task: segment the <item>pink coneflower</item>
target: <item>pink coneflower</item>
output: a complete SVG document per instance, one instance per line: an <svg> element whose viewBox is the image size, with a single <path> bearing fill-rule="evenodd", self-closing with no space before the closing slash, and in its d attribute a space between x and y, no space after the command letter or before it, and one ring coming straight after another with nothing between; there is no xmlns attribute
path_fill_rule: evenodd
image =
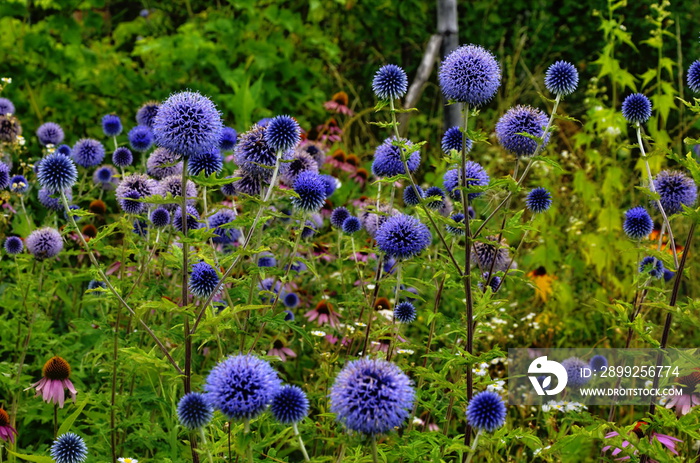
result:
<svg viewBox="0 0 700 463"><path fill-rule="evenodd" d="M364 168L360 167L352 174L350 176L351 179L362 186L363 186L367 183L369 176L369 172Z"/></svg>
<svg viewBox="0 0 700 463"><path fill-rule="evenodd" d="M318 133L318 140L329 145L331 145L340 141L343 131L338 125L336 119L330 118L325 124L317 126L316 130Z"/></svg>
<svg viewBox="0 0 700 463"><path fill-rule="evenodd" d="M650 441L655 439L675 455L679 455L675 447L677 443L684 442L681 440L667 435L654 432L651 432ZM640 420L630 432L636 434L640 439L644 437L644 431L640 428L644 425L648 424L647 422ZM617 456L626 448L632 444L626 440L622 442L622 448L615 448L612 452L612 456ZM606 439L619 436L619 432L613 431L605 435ZM630 460L631 456L624 456L616 459L616 461ZM602 451L605 452L613 447L610 445L603 447ZM639 452L635 449L634 453L635 455ZM650 463L655 463L655 460L650 460Z"/></svg>
<svg viewBox="0 0 700 463"><path fill-rule="evenodd" d="M73 400L75 403L77 391L69 378L71 372L71 368L67 361L60 357L56 356L46 362L43 368L43 378L26 389L36 388L37 396L41 395L44 401L48 403L58 403L61 409L65 401L65 394L64 389L68 389Z"/></svg>
<svg viewBox="0 0 700 463"><path fill-rule="evenodd" d="M341 317L338 313L334 312L331 304L323 300L318 303L314 309L307 312L304 316L310 321L316 321L317 324L321 326L327 322L331 327L336 328L338 325Z"/></svg>
<svg viewBox="0 0 700 463"><path fill-rule="evenodd" d="M281 340L275 340L272 347L267 354L269 356L278 356L282 362L286 362L287 357L294 358L298 355L290 348L285 345Z"/></svg>
<svg viewBox="0 0 700 463"><path fill-rule="evenodd" d="M354 112L347 106L349 102L349 98L346 92L341 91L334 94L331 100L324 103L324 108L330 111L350 116L354 115Z"/></svg>
<svg viewBox="0 0 700 463"><path fill-rule="evenodd" d="M0 438L11 443L14 443L17 433L16 429L10 426L10 421L8 413L4 409L0 408Z"/></svg>
<svg viewBox="0 0 700 463"><path fill-rule="evenodd" d="M679 417L690 412L691 408L700 404L700 394L695 393L696 386L700 383L700 370L683 377L677 378L676 382L683 386L675 386L675 388L682 391L682 395L674 395L666 397L668 401L665 405L666 408L671 408L676 407L676 412Z"/></svg>

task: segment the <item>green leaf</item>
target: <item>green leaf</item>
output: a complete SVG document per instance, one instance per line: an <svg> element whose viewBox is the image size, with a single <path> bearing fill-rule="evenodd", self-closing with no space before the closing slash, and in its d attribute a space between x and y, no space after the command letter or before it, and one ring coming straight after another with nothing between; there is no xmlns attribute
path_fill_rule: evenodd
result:
<svg viewBox="0 0 700 463"><path fill-rule="evenodd" d="M86 398L82 403L78 405L76 410L64 420L59 429L56 435L61 435L69 431L71 427L75 421L82 412L88 402L88 398Z"/></svg>
<svg viewBox="0 0 700 463"><path fill-rule="evenodd" d="M35 456L23 454L19 454L12 451L8 449L7 452L23 460L31 462L40 463L54 463L54 461L51 457L47 456Z"/></svg>

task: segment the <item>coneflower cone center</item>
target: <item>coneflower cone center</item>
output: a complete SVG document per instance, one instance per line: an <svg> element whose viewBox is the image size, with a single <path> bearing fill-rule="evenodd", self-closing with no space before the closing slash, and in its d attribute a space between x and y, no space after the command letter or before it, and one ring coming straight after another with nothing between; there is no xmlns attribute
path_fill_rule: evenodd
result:
<svg viewBox="0 0 700 463"><path fill-rule="evenodd" d="M0 427L4 427L10 425L9 415L8 414L4 409L0 409Z"/></svg>
<svg viewBox="0 0 700 463"><path fill-rule="evenodd" d="M43 368L43 375L47 378L53 380L65 380L70 376L71 370L70 366L67 361L60 357L56 356L47 361Z"/></svg>

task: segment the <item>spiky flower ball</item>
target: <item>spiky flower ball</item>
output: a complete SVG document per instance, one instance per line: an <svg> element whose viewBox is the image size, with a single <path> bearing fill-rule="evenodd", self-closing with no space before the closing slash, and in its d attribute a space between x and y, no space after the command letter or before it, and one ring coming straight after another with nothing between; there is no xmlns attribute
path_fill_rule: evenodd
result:
<svg viewBox="0 0 700 463"><path fill-rule="evenodd" d="M78 141L73 147L71 151L71 156L75 162L77 164L83 167L92 167L100 164L103 162L105 155L105 150L102 144L97 140L86 138Z"/></svg>
<svg viewBox="0 0 700 463"><path fill-rule="evenodd" d="M664 272L665 268L662 261L652 256L647 256L642 259L639 265L639 273L647 273L653 277L659 279L664 276Z"/></svg>
<svg viewBox="0 0 700 463"><path fill-rule="evenodd" d="M323 181L317 173L310 171L300 173L294 183L294 190L298 197L292 198L292 204L297 208L307 212L314 212L319 210L323 205L326 197L325 190L325 185Z"/></svg>
<svg viewBox="0 0 700 463"><path fill-rule="evenodd" d="M303 151L295 150L290 159L285 161L281 166L281 180L287 185L293 185L300 172L311 171L318 173L319 169L318 164L311 155Z"/></svg>
<svg viewBox="0 0 700 463"><path fill-rule="evenodd" d="M211 100L195 92L186 91L174 94L167 99L159 108L152 125L153 132L157 145L166 148L175 153L188 157L200 152L207 151L218 147L223 126L219 112Z"/></svg>
<svg viewBox="0 0 700 463"><path fill-rule="evenodd" d="M652 105L649 99L644 95L637 92L626 97L622 104L622 113L624 118L631 124L643 124L651 117Z"/></svg>
<svg viewBox="0 0 700 463"><path fill-rule="evenodd" d="M325 194L326 198L328 198L333 195L333 194L339 186L340 184L337 178L331 175L327 174L321 174L320 177L324 184L325 190Z"/></svg>
<svg viewBox="0 0 700 463"><path fill-rule="evenodd" d="M290 116L286 115L281 115L273 118L267 126L264 137L267 144L274 151L286 151L296 146L300 141L301 130L297 121Z"/></svg>
<svg viewBox="0 0 700 463"><path fill-rule="evenodd" d="M676 171L662 171L654 178L653 183L656 191L660 196L660 202L666 213L672 215L683 211L682 205L690 207L695 204L697 197L697 187L695 183L692 179L682 172ZM652 205L658 208L658 205L655 200Z"/></svg>
<svg viewBox="0 0 700 463"><path fill-rule="evenodd" d="M476 430L491 432L501 427L505 424L506 416L506 407L500 395L495 392L486 390L476 394L468 404L466 414L469 424Z"/></svg>
<svg viewBox="0 0 700 463"><path fill-rule="evenodd" d="M425 198L425 194L421 187L417 185L409 185L404 188L403 196L404 204L410 206L416 206L420 204L421 200Z"/></svg>
<svg viewBox="0 0 700 463"><path fill-rule="evenodd" d="M344 207L338 207L333 210L331 214L330 220L331 224L334 228L341 228L344 222L350 215L349 211Z"/></svg>
<svg viewBox="0 0 700 463"><path fill-rule="evenodd" d="M115 150L113 154L112 159L113 164L117 167L125 167L131 165L133 162L133 155L129 149L125 147L120 147Z"/></svg>
<svg viewBox="0 0 700 463"><path fill-rule="evenodd" d="M548 210L552 203L552 197L550 192L544 188L539 187L534 189L529 192L526 198L526 205L529 210L534 213L540 213L544 212Z"/></svg>
<svg viewBox="0 0 700 463"><path fill-rule="evenodd" d="M64 133L61 127L57 123L51 122L46 122L40 126L37 130L36 134L39 139L40 143L45 146L51 144L57 146L64 140Z"/></svg>
<svg viewBox="0 0 700 463"><path fill-rule="evenodd" d="M114 188L116 181L115 177L117 173L116 169L110 165L103 165L95 170L93 174L93 182L98 185L104 190L110 190Z"/></svg>
<svg viewBox="0 0 700 463"><path fill-rule="evenodd" d="M158 147L149 156L147 162L147 174L152 177L159 180L171 176L181 176L183 164L179 156L165 148Z"/></svg>
<svg viewBox="0 0 700 463"><path fill-rule="evenodd" d="M56 463L82 463L86 461L88 452L87 446L82 438L76 434L70 432L61 435L56 438L51 446L50 453Z"/></svg>
<svg viewBox="0 0 700 463"><path fill-rule="evenodd" d="M220 279L216 271L212 266L205 262L200 262L192 265L192 271L190 275L189 284L190 291L196 296L206 298L210 296L219 283Z"/></svg>
<svg viewBox="0 0 700 463"><path fill-rule="evenodd" d="M464 135L463 136L462 129L458 126L453 126L447 130L444 134L441 142L441 146L443 153L449 155L452 149L461 152L462 148ZM471 150L473 143L471 139L467 138L466 143L466 151L468 154Z"/></svg>
<svg viewBox="0 0 700 463"><path fill-rule="evenodd" d="M483 282L481 280L478 284L478 287L483 291L485 291L485 284L488 280L488 285L494 293L498 290L501 283L501 277L492 275L489 281L489 274L490 273L486 272L482 274Z"/></svg>
<svg viewBox="0 0 700 463"><path fill-rule="evenodd" d="M691 90L697 94L700 90L700 60L697 60L692 63L688 69L687 78L687 83Z"/></svg>
<svg viewBox="0 0 700 463"><path fill-rule="evenodd" d="M466 178L466 184L467 188L474 187L483 187L488 185L490 180L489 176L480 164L472 161L467 161L463 174ZM459 167L448 171L444 174L443 183L444 187L454 200L460 200L461 196L461 192L457 188L461 186L461 179L459 173ZM483 192L473 192L468 194L468 200L471 201L483 194Z"/></svg>
<svg viewBox="0 0 700 463"><path fill-rule="evenodd" d="M201 428L208 424L211 420L213 415L213 411L207 400L205 395L197 392L190 392L182 397L178 403L177 410L178 421L186 428L192 430L196 430Z"/></svg>
<svg viewBox="0 0 700 463"><path fill-rule="evenodd" d="M140 193L135 190L128 190L121 195L117 197L117 201L121 209L128 214L139 214L147 209L147 204L143 202L139 201L142 197Z"/></svg>
<svg viewBox="0 0 700 463"><path fill-rule="evenodd" d="M118 136L122 131L123 127L119 116L113 114L109 114L102 117L102 127L103 131L106 136L111 137Z"/></svg>
<svg viewBox="0 0 700 463"><path fill-rule="evenodd" d="M276 153L267 142L265 136L266 128L255 124L250 130L242 134L234 149L234 159L236 163L245 173L252 174L257 178L270 179L276 162Z"/></svg>
<svg viewBox="0 0 700 463"><path fill-rule="evenodd" d="M479 107L491 100L499 88L501 81L501 70L499 64L491 52L478 45L467 45L456 49L445 58L439 72L439 81L443 94L447 99L468 104L473 107Z"/></svg>
<svg viewBox="0 0 700 463"><path fill-rule="evenodd" d="M427 226L414 217L404 214L400 214L388 218L378 229L375 236L379 249L390 257L397 259L406 259L420 254L432 241L432 236Z"/></svg>
<svg viewBox="0 0 700 463"><path fill-rule="evenodd" d="M373 79L372 88L376 96L381 100L393 100L403 97L407 91L408 87L408 79L406 73L400 66L389 64L380 68L376 73Z"/></svg>
<svg viewBox="0 0 700 463"><path fill-rule="evenodd" d="M595 355L590 359L589 363L589 367L595 372L600 371L605 368L609 365L609 363L606 357L602 355Z"/></svg>
<svg viewBox="0 0 700 463"><path fill-rule="evenodd" d="M233 149L237 141L237 131L230 127L224 127L221 132L219 144L219 149L222 151L229 151Z"/></svg>
<svg viewBox="0 0 700 463"><path fill-rule="evenodd" d="M578 72L574 65L565 61L557 61L550 66L546 72L545 79L545 87L554 94L564 96L572 93L577 88L579 79Z"/></svg>
<svg viewBox="0 0 700 463"><path fill-rule="evenodd" d="M24 247L22 239L16 236L11 236L5 239L4 248L7 253L11 255L15 255L20 253L23 251Z"/></svg>
<svg viewBox="0 0 700 463"><path fill-rule="evenodd" d="M415 399L415 393L411 380L394 364L383 360L364 358L347 363L338 375L330 393L331 411L337 415L336 419L342 423L350 430L369 435L383 434L403 425L410 412Z"/></svg>
<svg viewBox="0 0 700 463"><path fill-rule="evenodd" d="M639 240L649 235L653 230L653 221L646 209L640 206L628 210L625 214L625 219L623 225L624 232L632 239Z"/></svg>
<svg viewBox="0 0 700 463"><path fill-rule="evenodd" d="M9 99L5 98L0 98L0 115L14 114L15 112L15 108L13 103Z"/></svg>
<svg viewBox="0 0 700 463"><path fill-rule="evenodd" d="M561 364L566 370L568 379L567 386L576 387L580 387L586 384L590 380L590 376L585 376L583 370L589 367L588 363L577 357L572 357L562 361Z"/></svg>
<svg viewBox="0 0 700 463"><path fill-rule="evenodd" d="M180 207L180 203L182 194L182 182L181 175L174 175L163 178L160 182L157 182L157 186L155 192L165 197L169 194L176 198L178 203L164 204L161 206L172 211ZM197 190L196 185L189 178L186 183L185 197L186 196L188 205L193 205L197 196Z"/></svg>
<svg viewBox="0 0 700 463"><path fill-rule="evenodd" d="M223 159L217 147L215 149L208 151L195 154L189 157L188 163L188 167L192 175L198 175L203 172L204 174L208 176L221 171L223 167Z"/></svg>
<svg viewBox="0 0 700 463"><path fill-rule="evenodd" d="M51 210L60 211L64 209L59 193L52 193L49 189L45 188L41 188L38 193L38 198L40 203L46 208ZM72 200L72 194L70 189L65 189L64 193L69 204Z"/></svg>
<svg viewBox="0 0 700 463"><path fill-rule="evenodd" d="M186 210L186 220L187 230L189 231L198 229L201 225L199 221L200 216L198 212L195 207L191 205L187 205ZM173 221L173 225L178 231L183 232L182 209L181 207L177 207L174 214Z"/></svg>
<svg viewBox="0 0 700 463"><path fill-rule="evenodd" d="M39 182L41 186L52 192L57 193L63 190L71 188L76 182L78 176L77 169L73 161L67 156L56 151L43 158L38 169L37 176Z"/></svg>
<svg viewBox="0 0 700 463"><path fill-rule="evenodd" d="M519 105L508 110L499 120L496 125L496 134L501 145L507 150L518 156L530 156L534 154L537 149L539 144L536 140L520 134L525 133L535 137L544 139L543 145L546 145L549 139L549 134L544 135L544 130L548 122L546 114L539 109L528 106Z"/></svg>
<svg viewBox="0 0 700 463"><path fill-rule="evenodd" d="M251 355L238 355L229 357L214 367L207 378L204 388L211 405L222 412L228 418L234 420L255 418L263 412L281 388L281 381L277 373L268 362Z"/></svg>
<svg viewBox="0 0 700 463"><path fill-rule="evenodd" d="M481 270L488 271L493 267L493 272L504 271L508 268L510 261L509 248L504 238L500 243L496 244L498 236L488 236L486 241L475 241L473 245L472 260Z"/></svg>
<svg viewBox="0 0 700 463"><path fill-rule="evenodd" d="M450 217L453 221L457 223L458 226L454 226L450 224L446 224L446 230L451 234L459 236L463 236L465 233L464 219L465 217L463 213L456 213Z"/></svg>
<svg viewBox="0 0 700 463"><path fill-rule="evenodd" d="M397 305L394 309L394 316L397 321L401 323L407 324L413 322L416 318L416 310L413 304L407 301L403 301Z"/></svg>
<svg viewBox="0 0 700 463"><path fill-rule="evenodd" d="M360 221L357 217L351 216L344 220L342 227L342 231L346 234L351 235L355 233L360 230L362 226Z"/></svg>
<svg viewBox="0 0 700 463"><path fill-rule="evenodd" d="M444 204L445 196L445 192L441 188L434 186L428 188L425 192L425 197L428 201L426 206L431 209L440 209ZM433 199L427 199L432 197Z"/></svg>
<svg viewBox="0 0 700 463"><path fill-rule="evenodd" d="M10 169L8 165L1 161L0 162L0 190L7 188L10 184Z"/></svg>
<svg viewBox="0 0 700 463"><path fill-rule="evenodd" d="M308 415L309 402L307 396L301 388L291 385L284 385L273 398L270 406L270 410L275 420L282 424L290 424L299 422Z"/></svg>
<svg viewBox="0 0 700 463"><path fill-rule="evenodd" d="M136 114L136 120L139 125L146 126L153 129L153 125L159 108L159 103L154 101L150 101L141 106L138 110Z"/></svg>
<svg viewBox="0 0 700 463"><path fill-rule="evenodd" d="M150 128L146 126L136 126L129 131L128 136L129 144L133 150L142 152L148 150L152 146L154 139L153 134Z"/></svg>
<svg viewBox="0 0 700 463"><path fill-rule="evenodd" d="M161 207L154 209L150 216L150 220L154 227L158 228L162 228L168 225L171 221L171 217L169 211L164 208Z"/></svg>
<svg viewBox="0 0 700 463"><path fill-rule="evenodd" d="M389 137L375 150L372 171L377 177L392 177L401 174L406 174L402 158L402 154L403 148L394 144L396 139L395 137ZM408 151L408 158L406 163L410 171L413 172L419 167L421 158L420 153L416 147L408 140L404 139L400 139L400 144L404 145Z"/></svg>
<svg viewBox="0 0 700 463"><path fill-rule="evenodd" d="M234 209L226 208L218 211L209 217L209 226L216 235L212 240L215 244L230 244L240 238L240 232L237 228L230 226L236 217L236 213Z"/></svg>
<svg viewBox="0 0 700 463"><path fill-rule="evenodd" d="M29 183L26 178L22 175L15 175L10 179L9 183L10 191L15 193L22 194L26 193L29 189ZM3 171L3 166L7 167L5 164L0 162L0 185L2 185ZM7 173L9 175L9 167Z"/></svg>

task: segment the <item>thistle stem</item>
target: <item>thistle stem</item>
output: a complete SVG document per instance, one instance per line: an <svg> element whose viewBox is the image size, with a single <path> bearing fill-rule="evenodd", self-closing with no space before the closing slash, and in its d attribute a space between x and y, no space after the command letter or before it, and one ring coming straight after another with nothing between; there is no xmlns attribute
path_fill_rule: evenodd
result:
<svg viewBox="0 0 700 463"><path fill-rule="evenodd" d="M475 453L478 441L480 436L483 430L479 430L476 435L475 439L470 448L470 452L466 460L466 463L470 463Z"/></svg>
<svg viewBox="0 0 700 463"><path fill-rule="evenodd" d="M249 463L254 463L253 454L252 444L252 440L249 440L246 451ZM250 433L250 421L251 420L247 419L244 422L244 433L247 435L251 434Z"/></svg>
<svg viewBox="0 0 700 463"><path fill-rule="evenodd" d="M371 442L372 455L373 459L373 463L377 463L379 462L377 452L377 448L376 435L372 435Z"/></svg>
<svg viewBox="0 0 700 463"><path fill-rule="evenodd" d="M293 427L294 433L298 440L304 459L305 462L309 462L310 460L309 456L305 447L302 437L299 432L298 430L297 423L293 423Z"/></svg>
<svg viewBox="0 0 700 463"><path fill-rule="evenodd" d="M211 451L207 444L207 441L205 436L204 427L200 427L199 430L200 437L202 442L202 444L206 449L209 463L213 463L213 459Z"/></svg>

